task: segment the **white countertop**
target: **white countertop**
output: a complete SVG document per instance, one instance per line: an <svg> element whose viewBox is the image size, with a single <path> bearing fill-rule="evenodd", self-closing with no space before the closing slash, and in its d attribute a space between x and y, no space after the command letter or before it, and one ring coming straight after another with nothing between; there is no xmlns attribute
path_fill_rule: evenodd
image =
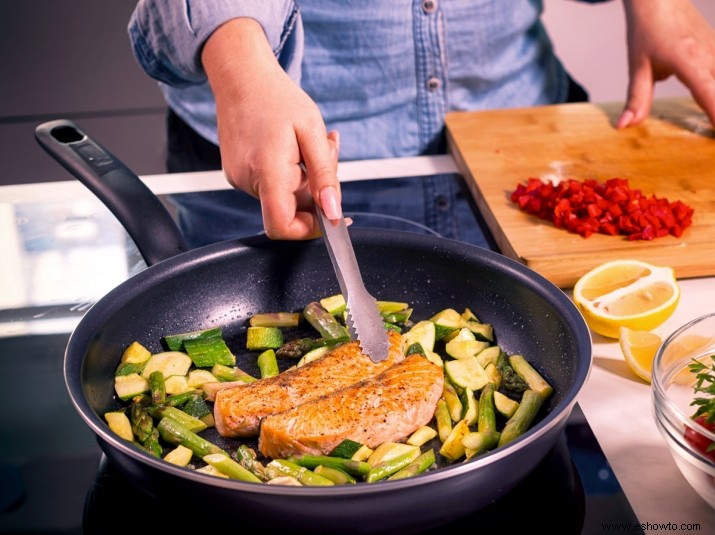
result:
<svg viewBox="0 0 715 535"><path fill-rule="evenodd" d="M671 523L672 531L704 532L715 525L715 511L694 492L680 474L654 422L651 406L651 388L628 369L622 357L618 342L593 334L593 367L589 378L578 399L581 408L640 522L652 533L668 530L657 525ZM96 221L113 218L77 180L61 182L0 187L0 237L7 253L0 267L0 313L16 310L41 310L24 321L8 321L0 316L0 336L35 332L39 323L46 329L68 329L79 320L82 310L133 272L144 268L138 256L128 258L121 267L113 260L111 243L107 247L109 263L104 266L93 254L91 263L82 248L82 240L97 239L97 232L84 237L80 228L66 227L71 244L58 253L39 255L23 246L16 230L24 225L22 211L44 206L65 207L70 203L80 211L90 211ZM342 180L378 179L402 176L417 176L458 171L450 156L438 156L342 163L339 170ZM715 308L715 277L681 280L681 300L675 314L656 331L666 335L680 325ZM220 171L141 177L156 194L229 188ZM47 284L43 295L28 268L39 270L43 263L50 263L54 278L51 293ZM50 218L66 217L65 208L48 212ZM116 249L125 250L124 238L119 236Z"/></svg>

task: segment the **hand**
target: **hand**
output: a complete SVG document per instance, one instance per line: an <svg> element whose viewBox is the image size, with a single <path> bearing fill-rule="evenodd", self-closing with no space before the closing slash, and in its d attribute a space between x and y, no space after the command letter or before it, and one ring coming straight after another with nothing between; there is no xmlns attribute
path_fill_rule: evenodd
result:
<svg viewBox="0 0 715 535"><path fill-rule="evenodd" d="M627 101L616 126L620 128L640 123L648 117L653 99L654 84L674 75L689 89L694 99L703 109L715 125L715 31L693 5L690 0L624 0L628 33L629 83Z"/></svg>
<svg viewBox="0 0 715 535"><path fill-rule="evenodd" d="M216 99L219 142L224 173L230 184L258 198L261 202L264 227L267 236L273 239L305 239L320 236L320 228L314 210L314 199L318 201L330 219L342 218L340 188L337 173L339 138L337 132L327 133L318 106L283 70L276 60L260 25L252 19L233 19L220 26L207 40L202 52L202 61Z"/></svg>

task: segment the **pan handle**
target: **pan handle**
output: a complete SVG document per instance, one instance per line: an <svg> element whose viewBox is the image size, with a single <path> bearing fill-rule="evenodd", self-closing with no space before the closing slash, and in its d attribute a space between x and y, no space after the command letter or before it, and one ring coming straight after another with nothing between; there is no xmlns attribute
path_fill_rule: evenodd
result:
<svg viewBox="0 0 715 535"><path fill-rule="evenodd" d="M35 136L40 145L67 170L97 196L117 218L134 242L146 263L150 266L189 249L184 237L171 216L159 199L137 176L118 159L98 143L90 138L75 124L68 120L60 119L41 124L35 128Z"/></svg>

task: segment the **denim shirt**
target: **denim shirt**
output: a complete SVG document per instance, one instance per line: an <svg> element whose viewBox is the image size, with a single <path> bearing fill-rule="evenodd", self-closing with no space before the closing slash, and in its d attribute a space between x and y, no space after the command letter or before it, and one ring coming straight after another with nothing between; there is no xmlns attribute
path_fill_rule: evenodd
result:
<svg viewBox="0 0 715 535"><path fill-rule="evenodd" d="M127 27L135 56L143 69L158 81L169 107L199 134L217 145L215 104L200 61L201 44L222 23L234 17L251 17L261 24L278 61L286 71L319 105L328 129L341 131L341 160L351 160L435 154L444 151L444 116L447 111L520 107L565 102L569 87L569 77L554 51L540 19L543 8L542 0L140 0ZM424 221L434 220L434 208ZM440 199L440 209L444 210L443 194Z"/></svg>

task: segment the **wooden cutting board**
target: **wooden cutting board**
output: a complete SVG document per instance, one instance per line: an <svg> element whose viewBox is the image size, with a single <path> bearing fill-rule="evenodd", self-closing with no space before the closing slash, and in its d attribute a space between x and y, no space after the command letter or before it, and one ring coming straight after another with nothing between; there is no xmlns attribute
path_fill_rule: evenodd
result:
<svg viewBox="0 0 715 535"><path fill-rule="evenodd" d="M653 106L650 118L640 126L617 130L613 127L623 103L580 103L518 109L449 113L446 120L449 148L502 254L526 264L562 288L571 288L579 277L598 264L614 259L638 259L658 265L668 265L674 268L678 278L715 275L715 136L711 123L701 109L689 99L658 99ZM511 192L530 177L587 179L592 178L602 181L615 177L628 179L630 187L673 201L679 200L694 208L693 223L680 238L669 236L647 241L628 241L625 237L594 234L587 238L556 228L553 224L522 212L510 199Z"/></svg>

